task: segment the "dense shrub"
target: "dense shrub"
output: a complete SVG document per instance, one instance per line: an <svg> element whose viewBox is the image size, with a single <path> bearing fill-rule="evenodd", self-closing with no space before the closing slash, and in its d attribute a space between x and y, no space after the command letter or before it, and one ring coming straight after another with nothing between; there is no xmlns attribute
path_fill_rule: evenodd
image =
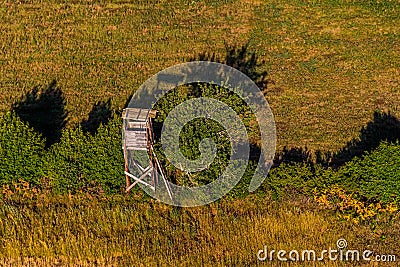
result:
<svg viewBox="0 0 400 267"><path fill-rule="evenodd" d="M262 185L262 189L271 193L274 199L281 198L290 191L301 192L306 191L307 184L313 181L314 174L311 167L309 165L300 163L294 164L282 164L277 167L271 169L268 176L265 180ZM311 183L311 187L313 187L315 183Z"/></svg>
<svg viewBox="0 0 400 267"><path fill-rule="evenodd" d="M110 120L107 125L101 125L94 135L83 132L79 126L73 129L64 129L60 142L54 144L49 148L45 149L45 140L31 128L20 120L13 112L7 112L0 120L0 184L7 184L22 179L33 185L39 185L41 178L48 178L55 191L60 193L73 192L79 190L95 190L110 193L116 192L122 188L124 183L124 165L121 144L121 119L115 115ZM361 157L356 157L337 170L327 169L318 164L304 163L285 163L272 168L258 192L272 193L275 198L301 193L311 196L315 189L321 191L329 188L333 185L337 185L371 201L375 200L384 203L396 202L400 205L400 144L383 142L375 150L366 153ZM215 133L221 131L221 127L211 121L195 120L181 131L182 151L188 158L195 158L199 156L198 144L205 136L214 139L219 147L218 161L211 164L209 170L189 175L179 172L159 154L167 172L175 182L192 186L209 183L223 171L228 160L229 144L225 138L222 142ZM234 189L229 193L228 197L240 197L248 194L248 185L252 177L256 162L250 161L247 171L242 179ZM197 180L188 180L188 176ZM157 145L158 151L161 146Z"/></svg>
<svg viewBox="0 0 400 267"><path fill-rule="evenodd" d="M43 163L41 159L42 154L44 151L45 143L41 136L26 124L21 121L13 112L7 112L0 120L0 184L8 183L22 179L32 184L37 184L44 173L43 170Z"/></svg>
<svg viewBox="0 0 400 267"><path fill-rule="evenodd" d="M46 153L45 158L47 175L51 180L51 185L59 192L64 192L73 191L81 187L86 183L88 178L84 174L83 167L85 159L86 148L88 143L88 137L84 135L80 128L70 129L63 131L60 142L53 145Z"/></svg>
<svg viewBox="0 0 400 267"><path fill-rule="evenodd" d="M157 155L171 181L179 185L188 186L198 186L210 183L222 174L228 164L231 151L231 144L226 130L216 121L211 118L197 118L189 122L181 129L179 143L182 153L186 158L194 160L199 158L201 154L199 147L200 142L206 138L212 139L215 143L217 151L213 162L205 169L198 172L186 173L177 168L168 161L162 151L160 139L162 123L164 122L167 116L176 106L189 99L197 97L207 97L219 100L233 109L243 122L250 138L253 141L259 138L258 123L250 123L255 121L255 116L251 112L250 108L246 104L240 97L227 89L222 87L199 83L178 87L164 95L156 104L154 108L158 111L155 124L156 145L155 146ZM230 194L232 196L245 196L248 192L247 187L255 168L253 167L255 159L252 159L243 178ZM257 151L250 151L252 155L257 154ZM255 157L257 161L259 157Z"/></svg>
<svg viewBox="0 0 400 267"><path fill-rule="evenodd" d="M123 172L124 168L122 151L121 146L121 120L115 116L107 125L100 126L96 135L84 134L80 127L73 129L64 130L62 137L60 142L52 146L48 151L46 156L47 168L47 174L51 179L55 191L62 192L75 191L79 189L94 190L104 190L109 193L118 191L124 180L124 176Z"/></svg>
<svg viewBox="0 0 400 267"><path fill-rule="evenodd" d="M94 157L87 157L86 162L88 171L87 175L94 177L107 192L114 192L121 188L125 181L124 168L124 161L123 157L121 136L122 120L115 115L106 126L101 124L96 135L89 138L90 142L91 155Z"/></svg>
<svg viewBox="0 0 400 267"><path fill-rule="evenodd" d="M283 197L292 191L309 195L316 189L319 191L328 189L334 185L344 188L350 192L354 192L370 201L379 201L385 203L395 202L400 204L400 143L392 143L382 142L377 149L370 152L366 152L364 156L360 157L356 157L337 170L327 169L317 164L314 165L301 163L288 163L282 164L271 170L263 185L263 189L271 193L276 198Z"/></svg>
<svg viewBox="0 0 400 267"><path fill-rule="evenodd" d="M394 201L400 204L400 146L399 142L393 143L382 142L377 149L367 153L359 159L358 156L337 171L335 179L345 187L357 192L362 195L368 198L374 198L385 203L392 201Z"/></svg>

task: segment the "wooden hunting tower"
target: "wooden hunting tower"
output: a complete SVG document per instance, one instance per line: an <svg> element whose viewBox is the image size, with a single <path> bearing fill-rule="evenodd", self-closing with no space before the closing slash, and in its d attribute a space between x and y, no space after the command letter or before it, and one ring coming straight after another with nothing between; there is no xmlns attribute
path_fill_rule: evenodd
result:
<svg viewBox="0 0 400 267"><path fill-rule="evenodd" d="M153 149L154 141L154 136L152 124L152 119L155 118L156 111L142 108L125 108L122 113L123 123L123 129L122 133L124 158L125 162L126 188L126 192L129 192L136 184L140 183L150 188L155 193L157 189L157 184L160 178L161 178L165 185L169 196L172 200L172 194L160 164ZM150 164L146 167L143 167L144 164ZM150 162L145 163L146 159Z"/></svg>

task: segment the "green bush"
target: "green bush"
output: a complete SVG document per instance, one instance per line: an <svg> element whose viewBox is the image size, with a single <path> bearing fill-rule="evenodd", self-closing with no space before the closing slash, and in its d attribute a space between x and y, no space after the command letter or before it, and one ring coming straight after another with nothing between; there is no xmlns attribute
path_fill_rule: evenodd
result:
<svg viewBox="0 0 400 267"><path fill-rule="evenodd" d="M73 191L86 185L92 179L85 175L84 164L87 157L92 155L85 155L87 152L88 136L83 133L79 127L75 129L68 129L63 131L60 142L55 144L49 148L45 156L47 176L51 179L51 184L57 193L63 193Z"/></svg>
<svg viewBox="0 0 400 267"><path fill-rule="evenodd" d="M310 196L315 188L318 192L336 185L371 201L378 201L385 203L395 202L400 204L400 143L392 143L382 142L377 149L367 153L362 157L356 157L337 170L327 169L317 164L313 165L300 163L291 163L283 164L272 169L263 184L262 189L271 193L273 197L280 198L291 193L302 193Z"/></svg>
<svg viewBox="0 0 400 267"><path fill-rule="evenodd" d="M12 112L6 112L0 120L0 183L5 184L22 179L32 184L37 185L44 173L43 168L43 164L41 157L44 151L45 143L41 136L31 128L25 124Z"/></svg>
<svg viewBox="0 0 400 267"><path fill-rule="evenodd" d="M277 167L271 169L268 175L264 181L261 188L265 191L270 192L274 199L282 198L291 191L300 192L306 192L309 185L314 186L313 180L314 174L312 169L309 165L301 163L296 163L294 164L282 164Z"/></svg>
<svg viewBox="0 0 400 267"><path fill-rule="evenodd" d="M121 120L115 116L107 125L100 126L96 135L84 134L80 127L73 129L64 130L60 142L53 145L47 152L46 156L47 170L47 174L51 180L55 191L60 193L71 192L78 190L103 190L109 193L117 192L123 184L124 180L124 176L123 172L124 168L123 157L121 146Z"/></svg>
<svg viewBox="0 0 400 267"><path fill-rule="evenodd" d="M124 164L121 146L121 119L115 115L107 124L99 127L97 133L93 135L83 133L80 127L72 129L64 129L60 142L54 144L46 150L44 139L30 127L22 122L13 112L7 112L0 120L0 184L8 184L22 179L33 185L39 185L42 178L47 177L56 192L60 193L93 190L109 193L117 192L123 188L124 180ZM311 195L314 189L321 190L329 188L335 184L368 199L380 201L384 203L395 202L400 204L400 142L394 143L382 142L377 149L367 153L362 157L356 157L337 170L327 169L318 164L286 163L271 169L263 184L258 192L270 192L274 198L280 198L289 194L302 194ZM216 133L221 132L221 127L214 122L210 121L194 120L181 131L182 152L189 158L195 158L199 156L198 144L205 136L214 139L218 147L218 163L214 162L207 171L192 174L196 181L187 180L186 174L171 167L161 152L159 155L170 178L176 182L193 186L209 183L223 171L228 160L226 155L229 151L229 146L226 138L221 141ZM248 185L252 177L256 165L255 161L251 161L243 178L227 196L233 198L244 196L248 194ZM156 143L157 151L161 148Z"/></svg>
<svg viewBox="0 0 400 267"><path fill-rule="evenodd" d="M189 159L198 159L201 154L199 147L200 142L206 138L212 139L216 146L217 152L213 162L204 170L198 172L186 173L177 168L167 160L161 148L161 144L160 140L162 123L164 122L169 112L178 105L187 100L197 97L208 97L219 100L229 106L238 114L245 126L250 139L255 140L260 136L257 123L250 123L255 121L255 116L243 100L237 95L225 88L201 83L182 86L178 87L164 95L156 104L154 107L158 112L154 125L156 138L155 151L161 163L164 167L167 175L172 182L182 186L201 186L212 182L223 173L228 164L231 147L229 137L223 126L213 119L199 118L192 120L183 127L180 133L179 139L179 143L182 154ZM248 185L254 171L254 159L251 159L245 175L236 187L230 192L230 196L243 196L248 194Z"/></svg>
<svg viewBox="0 0 400 267"><path fill-rule="evenodd" d="M108 193L117 192L123 185L125 180L124 169L124 161L122 149L121 131L122 129L122 120L114 114L114 116L107 125L100 125L97 134L89 137L89 155L85 161L85 166L87 170L87 175L94 178Z"/></svg>
<svg viewBox="0 0 400 267"><path fill-rule="evenodd" d="M367 153L361 158L355 158L337 171L335 174L335 178L339 183L342 186L358 193L363 196L371 199L373 198L386 203L394 201L400 205L400 146L399 142L395 143L382 142L377 149Z"/></svg>

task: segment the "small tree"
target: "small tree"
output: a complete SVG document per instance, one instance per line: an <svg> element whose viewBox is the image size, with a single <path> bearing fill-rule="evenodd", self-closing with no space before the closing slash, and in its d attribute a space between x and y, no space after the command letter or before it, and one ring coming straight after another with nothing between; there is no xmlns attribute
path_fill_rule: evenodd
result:
<svg viewBox="0 0 400 267"><path fill-rule="evenodd" d="M26 124L21 121L13 112L6 112L0 120L0 183L8 183L22 179L31 183L32 184L39 184L40 178L44 176L43 163L41 160L41 156L44 151L45 146L45 142L42 137Z"/></svg>

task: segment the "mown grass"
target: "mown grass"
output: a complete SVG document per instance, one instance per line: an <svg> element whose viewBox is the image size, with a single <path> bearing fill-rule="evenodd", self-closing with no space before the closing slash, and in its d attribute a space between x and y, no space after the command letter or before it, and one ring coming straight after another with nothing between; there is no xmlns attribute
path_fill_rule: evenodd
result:
<svg viewBox="0 0 400 267"><path fill-rule="evenodd" d="M84 195L56 196L40 193L31 198L27 197L3 196L3 202L0 208L0 227L1 237L0 256L2 264L17 266L26 266L29 262L33 266L67 266L71 265L88 266L209 266L214 265L221 266L280 265L279 260L263 262L257 261L257 252L266 245L271 249L299 250L312 249L318 251L336 247L336 239L346 238L349 248L362 250L369 249L376 253L399 254L399 249L391 245L399 238L398 221L391 226L384 226L374 231L367 225L355 225L345 221L339 221L332 212L320 208L309 199L303 198L288 200L284 203L253 195L241 200L222 201L206 206L195 208L177 208L146 199L139 193L129 196L116 195L109 197ZM326 261L321 263L315 262L318 266L346 266L363 263L332 261ZM298 266L309 266L313 262L299 262Z"/></svg>
<svg viewBox="0 0 400 267"><path fill-rule="evenodd" d="M400 83L399 32L399 1L255 1L81 1L49 1L2 1L0 11L1 43L0 56L0 110L5 111L22 95L38 85L47 86L54 78L65 94L69 113L69 124L74 125L87 117L91 107L98 101L112 98L114 108L120 109L129 97L143 81L160 70L173 64L184 62L205 52L212 53L224 58L225 43L239 47L248 43L249 50L266 62L258 69L268 71L271 82L267 91L267 97L276 119L278 134L278 150L283 147L306 146L312 150L337 150L357 136L360 129L371 119L375 110L391 111L394 116L399 116Z"/></svg>

